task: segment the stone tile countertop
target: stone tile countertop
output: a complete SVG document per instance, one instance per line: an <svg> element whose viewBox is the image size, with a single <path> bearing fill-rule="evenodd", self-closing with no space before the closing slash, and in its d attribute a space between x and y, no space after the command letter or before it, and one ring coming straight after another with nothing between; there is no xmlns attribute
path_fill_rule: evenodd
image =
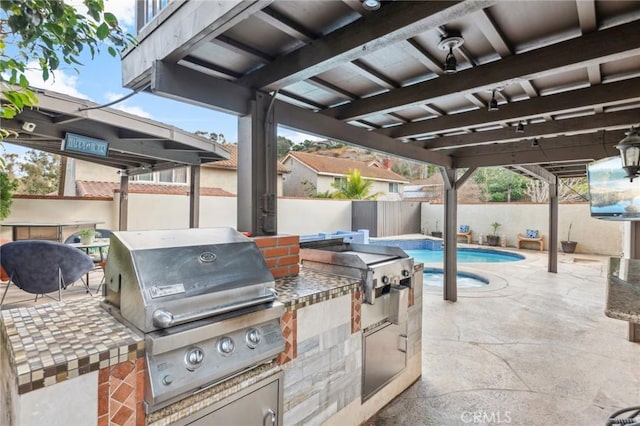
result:
<svg viewBox="0 0 640 426"><path fill-rule="evenodd" d="M25 308L17 308L0 311L0 340L9 354L9 360L18 381L18 393L21 394L117 364L131 358L141 356L144 350L144 339L123 325L101 308L99 298L88 298L57 302Z"/></svg>
<svg viewBox="0 0 640 426"><path fill-rule="evenodd" d="M634 323L640 323L640 260L636 259L623 259L615 257L610 259L606 298L605 314L610 317Z"/></svg>
<svg viewBox="0 0 640 426"><path fill-rule="evenodd" d="M58 302L30 307L17 308L0 311L0 341L8 351L11 365L18 382L18 393L21 394L119 363L127 359L142 356L144 349L144 338L122 324L100 306L100 298L88 298ZM278 300L285 304L285 310L292 310L347 294L360 287L360 282L354 279L302 268L298 276L277 279L275 285L278 292Z"/></svg>
<svg viewBox="0 0 640 426"><path fill-rule="evenodd" d="M285 305L285 310L294 310L306 306L348 294L352 291L360 288L360 281L356 279L328 273L311 270L303 267L298 276L284 277L275 280L275 287L278 293L277 300L281 302Z"/></svg>

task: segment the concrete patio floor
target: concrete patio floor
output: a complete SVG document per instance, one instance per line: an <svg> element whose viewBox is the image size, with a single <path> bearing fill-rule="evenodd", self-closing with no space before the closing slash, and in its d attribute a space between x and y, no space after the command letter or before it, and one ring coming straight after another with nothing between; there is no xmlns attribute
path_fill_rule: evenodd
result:
<svg viewBox="0 0 640 426"><path fill-rule="evenodd" d="M528 260L514 263L459 265L458 269L479 273L491 279L490 287L482 290L459 289L457 303L444 302L441 289L425 288L423 326L423 374L421 379L381 410L367 425L458 425L473 424L548 425L604 425L611 412L623 407L640 405L640 344L627 342L627 323L604 316L605 290L608 257L559 254L558 274L547 273L547 254L521 250Z"/></svg>

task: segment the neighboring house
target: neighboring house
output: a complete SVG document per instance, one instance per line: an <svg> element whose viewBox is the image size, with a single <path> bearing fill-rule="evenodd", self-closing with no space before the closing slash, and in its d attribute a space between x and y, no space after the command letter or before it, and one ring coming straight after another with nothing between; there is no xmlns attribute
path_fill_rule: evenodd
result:
<svg viewBox="0 0 640 426"><path fill-rule="evenodd" d="M409 181L378 162L364 162L355 160L291 151L281 162L290 172L283 184L284 196L308 196L313 187L318 194L327 191L332 192L336 189L331 185L335 182L346 178L350 170L356 169L360 170L362 177L373 182L370 191L371 195L379 193L378 200L400 200L404 185Z"/></svg>
<svg viewBox="0 0 640 426"><path fill-rule="evenodd" d="M213 190L219 190L228 195L237 195L237 146L233 144L225 144L224 147L232 154L228 160L206 163L201 166L200 184L201 194L205 195L205 189L209 192ZM97 184L108 183L117 183L119 188L120 177L118 173L118 169L69 158L67 164L64 195L69 196L82 196L78 183L85 182L84 187L92 182ZM189 180L189 172L187 167L180 167L174 169L132 176L129 184L149 185L157 188L151 191L151 187L139 192L156 192L160 188L166 188L165 193L173 193L174 189L168 187L174 186L188 188ZM277 193L280 197L283 193L283 174L289 172L282 164L278 163L278 181Z"/></svg>
<svg viewBox="0 0 640 426"><path fill-rule="evenodd" d="M204 164L201 169L201 186L207 186L220 188L237 195L237 179L238 153L236 144L223 144L223 147L230 152L230 159ZM278 167L277 172L278 176L277 181L277 196L283 196L283 176L289 171L282 164L278 163Z"/></svg>
<svg viewBox="0 0 640 426"><path fill-rule="evenodd" d="M114 192L120 191L120 184L115 182L83 181L76 181L76 195L82 197L113 197ZM169 185L135 182L130 182L128 189L129 193L161 194L178 195L189 195L189 185L185 184L179 184ZM200 195L207 196L232 196L234 195L219 188L201 187Z"/></svg>

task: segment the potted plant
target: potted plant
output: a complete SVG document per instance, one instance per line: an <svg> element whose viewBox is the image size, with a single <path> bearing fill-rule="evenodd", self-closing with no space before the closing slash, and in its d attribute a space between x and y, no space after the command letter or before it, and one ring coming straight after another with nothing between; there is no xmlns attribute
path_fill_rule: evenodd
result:
<svg viewBox="0 0 640 426"><path fill-rule="evenodd" d="M571 241L570 236L571 231L572 227L572 223L571 222L568 229L567 240L561 242L562 251L565 253L574 253L577 245L577 241Z"/></svg>
<svg viewBox="0 0 640 426"><path fill-rule="evenodd" d="M442 232L438 230L439 228L439 222L440 221L436 220L435 225L435 231L433 231L431 232L431 236L439 238L442 238L443 234Z"/></svg>
<svg viewBox="0 0 640 426"><path fill-rule="evenodd" d="M96 236L98 235L96 231L92 229L85 229L80 231L79 230L78 234L80 237L81 244L85 245L89 245L93 243L95 239Z"/></svg>
<svg viewBox="0 0 640 426"><path fill-rule="evenodd" d="M491 226L493 230L492 234L488 235L487 236L487 244L490 246L498 246L500 241L498 236L497 233L497 229L502 225L496 221L491 224Z"/></svg>

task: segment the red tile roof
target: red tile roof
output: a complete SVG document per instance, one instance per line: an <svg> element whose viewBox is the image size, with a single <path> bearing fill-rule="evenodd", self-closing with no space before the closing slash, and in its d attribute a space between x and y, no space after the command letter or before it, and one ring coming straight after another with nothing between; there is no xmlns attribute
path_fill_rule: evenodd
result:
<svg viewBox="0 0 640 426"><path fill-rule="evenodd" d="M136 193L159 194L184 195L189 195L189 186L185 184L159 184L151 183L129 182L129 193ZM120 187L120 183L110 182L84 181L76 181L76 191L78 196L85 197L113 197L114 192L119 191ZM234 196L231 193L219 188L201 187L199 194L209 196Z"/></svg>
<svg viewBox="0 0 640 426"><path fill-rule="evenodd" d="M342 175L347 175L350 170L356 169L360 170L362 177L377 180L391 181L405 183L409 182L406 178L388 169L381 167L369 166L366 162L348 159L291 151L283 161L285 161L290 156L296 159L315 171L319 174Z"/></svg>
<svg viewBox="0 0 640 426"><path fill-rule="evenodd" d="M202 165L202 167L215 168L228 169L233 170L237 170L238 164L238 153L236 144L223 144L223 147L231 153L229 160L224 160L206 163ZM289 171L285 166L278 162L278 167L277 172L280 174L284 173L288 173Z"/></svg>

